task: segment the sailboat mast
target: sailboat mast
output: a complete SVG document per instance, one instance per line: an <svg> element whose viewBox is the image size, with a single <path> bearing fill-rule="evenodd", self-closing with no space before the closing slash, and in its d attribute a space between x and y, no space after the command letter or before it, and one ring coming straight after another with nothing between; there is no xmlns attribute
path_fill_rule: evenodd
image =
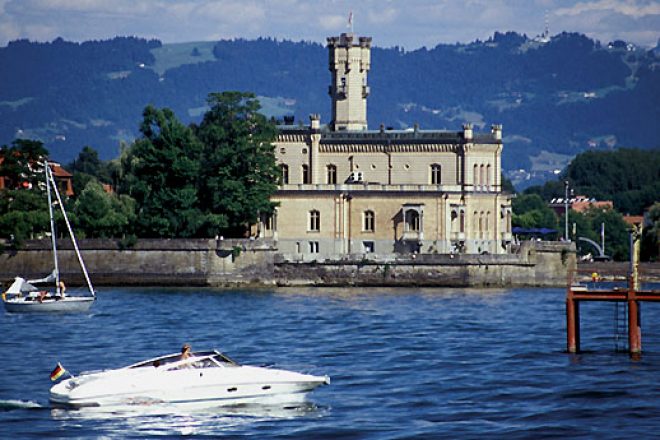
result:
<svg viewBox="0 0 660 440"><path fill-rule="evenodd" d="M50 220L50 224L52 247L53 251L54 263L54 270L56 278L55 282L56 292L60 294L60 285L58 261L56 241L56 234L51 193L49 177L50 168L49 167L47 159L44 163L44 170L46 178L46 183L48 202Z"/></svg>
<svg viewBox="0 0 660 440"><path fill-rule="evenodd" d="M86 268L81 256L75 236L72 229L58 190L57 186L50 170L49 169L48 174L51 184L54 191L60 207L60 210L64 218L75 252L78 260L86 281L88 288L92 296L95 296L95 292L92 285Z"/></svg>

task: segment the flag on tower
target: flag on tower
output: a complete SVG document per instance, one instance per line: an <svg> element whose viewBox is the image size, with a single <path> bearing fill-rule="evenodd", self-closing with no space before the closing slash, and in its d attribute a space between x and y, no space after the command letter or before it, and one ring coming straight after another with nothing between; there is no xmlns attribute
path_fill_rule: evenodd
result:
<svg viewBox="0 0 660 440"><path fill-rule="evenodd" d="M353 26L353 16L352 9L349 13L348 20L348 26L351 30L352 32Z"/></svg>

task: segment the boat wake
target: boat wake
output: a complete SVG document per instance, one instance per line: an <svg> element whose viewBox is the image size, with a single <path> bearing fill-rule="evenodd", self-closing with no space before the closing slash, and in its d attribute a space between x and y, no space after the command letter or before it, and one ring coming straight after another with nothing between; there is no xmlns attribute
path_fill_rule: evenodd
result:
<svg viewBox="0 0 660 440"><path fill-rule="evenodd" d="M0 411L9 411L19 409L27 409L44 408L43 406L37 403L32 401L12 400L0 400Z"/></svg>

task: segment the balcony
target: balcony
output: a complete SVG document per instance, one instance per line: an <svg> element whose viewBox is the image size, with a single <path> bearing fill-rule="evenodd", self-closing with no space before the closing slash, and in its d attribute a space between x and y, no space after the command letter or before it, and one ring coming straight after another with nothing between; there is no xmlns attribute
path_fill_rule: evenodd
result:
<svg viewBox="0 0 660 440"><path fill-rule="evenodd" d="M402 235L401 240L406 241L413 241L418 242L423 240L423 232L419 231L404 231Z"/></svg>

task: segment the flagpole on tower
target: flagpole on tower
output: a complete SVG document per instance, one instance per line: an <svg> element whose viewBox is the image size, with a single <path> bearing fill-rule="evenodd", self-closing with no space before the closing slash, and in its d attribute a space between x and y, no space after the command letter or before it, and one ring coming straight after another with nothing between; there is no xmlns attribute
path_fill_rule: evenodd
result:
<svg viewBox="0 0 660 440"><path fill-rule="evenodd" d="M353 14L352 9L349 13L348 20L348 27L350 28L350 32L353 33Z"/></svg>

